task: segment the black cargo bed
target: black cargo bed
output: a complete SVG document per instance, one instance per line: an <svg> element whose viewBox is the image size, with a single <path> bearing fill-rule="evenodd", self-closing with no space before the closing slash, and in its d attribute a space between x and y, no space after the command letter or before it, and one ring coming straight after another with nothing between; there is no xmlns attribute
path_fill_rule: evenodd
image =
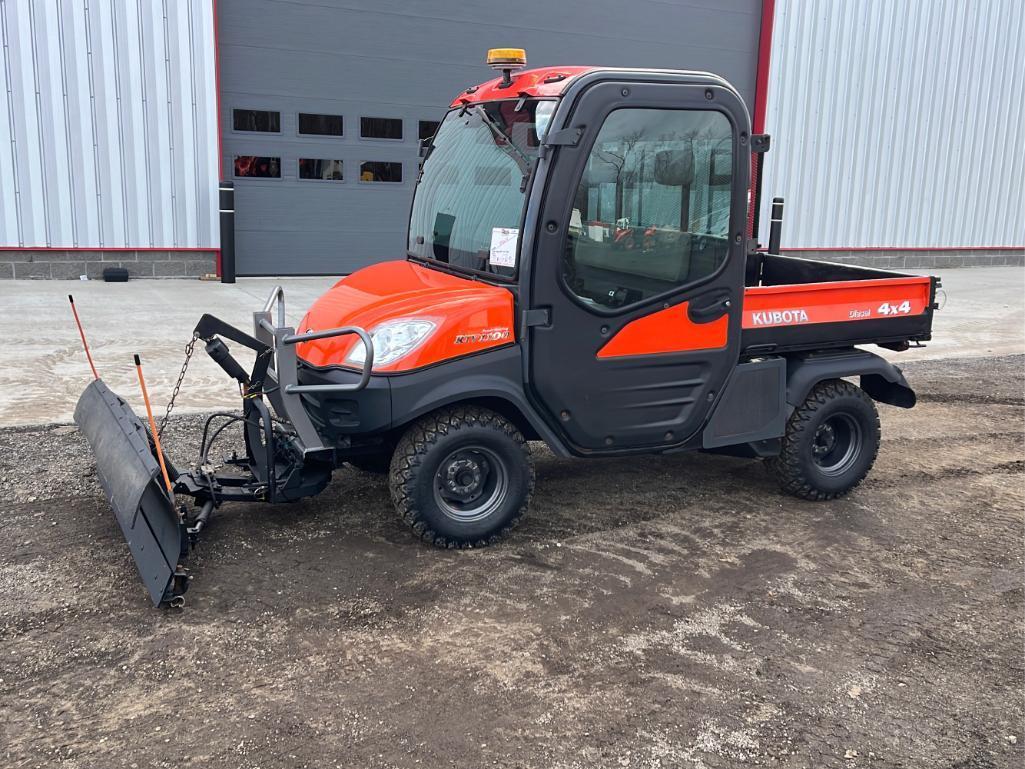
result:
<svg viewBox="0 0 1025 769"><path fill-rule="evenodd" d="M758 354L838 348L864 344L876 344L892 349L904 349L911 344L930 340L938 278L771 254L756 254L749 262L743 317L742 350L746 358Z"/></svg>

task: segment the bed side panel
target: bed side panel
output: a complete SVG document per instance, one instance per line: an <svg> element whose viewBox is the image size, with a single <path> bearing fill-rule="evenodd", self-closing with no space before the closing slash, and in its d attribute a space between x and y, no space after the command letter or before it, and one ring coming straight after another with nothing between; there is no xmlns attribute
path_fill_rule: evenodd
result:
<svg viewBox="0 0 1025 769"><path fill-rule="evenodd" d="M926 276L895 276L862 280L752 287L745 289L743 315L743 348L760 350L815 349L871 343L891 344L906 341L924 341L930 339L936 279Z"/></svg>

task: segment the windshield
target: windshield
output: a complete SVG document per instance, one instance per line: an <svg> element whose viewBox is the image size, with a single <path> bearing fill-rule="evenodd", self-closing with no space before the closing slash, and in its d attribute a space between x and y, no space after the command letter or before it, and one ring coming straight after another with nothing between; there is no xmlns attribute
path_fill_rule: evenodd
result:
<svg viewBox="0 0 1025 769"><path fill-rule="evenodd" d="M526 184L539 144L537 118L542 121L541 132L555 105L553 100L520 99L469 105L450 111L440 126L426 155L415 193L410 222L408 250L409 255L445 263L455 268L511 278L515 276L519 241L519 230Z"/></svg>

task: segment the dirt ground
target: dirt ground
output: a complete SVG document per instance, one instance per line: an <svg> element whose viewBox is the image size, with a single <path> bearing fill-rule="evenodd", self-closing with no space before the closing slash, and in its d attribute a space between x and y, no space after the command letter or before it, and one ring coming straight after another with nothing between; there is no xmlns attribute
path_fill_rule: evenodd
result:
<svg viewBox="0 0 1025 769"><path fill-rule="evenodd" d="M1023 364L1020 357L912 363L906 370L922 401L912 412L881 406L884 442L876 468L862 487L844 501L811 504L782 496L757 462L702 455L587 462L558 459L535 445L538 485L530 519L504 545L484 551L438 552L417 543L394 516L383 478L342 470L326 494L292 507L236 506L217 516L191 560L195 580L184 610L153 609L91 471L84 441L68 425L0 430L0 765L7 767L645 767L1020 767L1025 759L1023 724ZM170 440L180 456L195 443L196 417L174 422Z"/></svg>

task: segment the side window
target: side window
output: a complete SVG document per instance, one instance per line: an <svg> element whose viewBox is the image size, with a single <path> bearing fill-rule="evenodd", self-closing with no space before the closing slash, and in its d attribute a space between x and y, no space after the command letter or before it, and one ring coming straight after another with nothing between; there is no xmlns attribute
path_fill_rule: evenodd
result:
<svg viewBox="0 0 1025 769"><path fill-rule="evenodd" d="M622 307L700 280L716 271L728 255L732 173L732 130L728 118L717 110L621 109L608 114L588 157L574 200L563 259L563 275L570 290L587 303L610 308Z"/></svg>

